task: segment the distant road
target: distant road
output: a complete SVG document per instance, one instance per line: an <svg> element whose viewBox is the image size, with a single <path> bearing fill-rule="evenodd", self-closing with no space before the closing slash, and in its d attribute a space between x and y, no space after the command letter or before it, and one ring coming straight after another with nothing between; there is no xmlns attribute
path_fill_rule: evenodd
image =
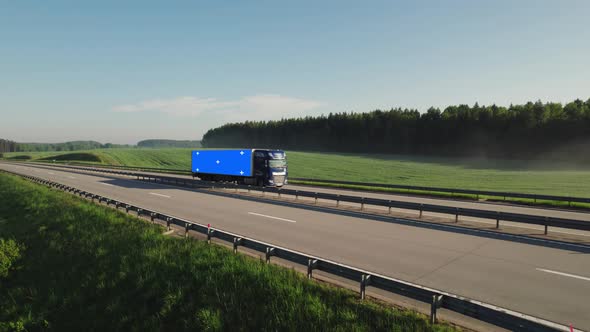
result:
<svg viewBox="0 0 590 332"><path fill-rule="evenodd" d="M0 168L58 182L84 190L202 223L210 223L217 227L253 238L382 274L458 294L564 324L572 323L578 328L590 330L590 255L562 250L456 233L375 221L365 219L213 195L200 191L142 182L127 178L97 173L85 174L71 172L62 168L48 168L0 163ZM443 200L395 195L395 199L417 200L469 207L499 209L522 213L555 214L562 217L590 220L586 214L521 207ZM362 194L373 197L393 197L391 194Z"/></svg>
<svg viewBox="0 0 590 332"><path fill-rule="evenodd" d="M590 213L564 210L540 206L532 207L490 202L483 202L424 197L399 194L379 193L333 188L318 187L297 185L288 185L289 189L313 191L346 195L355 195L370 198L377 198L391 200L428 204L443 205L455 207L515 213L546 216L551 217L590 221Z"/></svg>

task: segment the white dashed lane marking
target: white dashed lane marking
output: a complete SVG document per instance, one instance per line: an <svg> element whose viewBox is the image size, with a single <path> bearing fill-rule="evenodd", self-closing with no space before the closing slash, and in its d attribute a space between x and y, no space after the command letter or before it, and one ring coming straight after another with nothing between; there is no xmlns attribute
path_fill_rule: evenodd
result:
<svg viewBox="0 0 590 332"><path fill-rule="evenodd" d="M296 223L296 221L282 218L271 216L266 215L252 212L248 212L248 214L258 216L267 218L272 219L284 221L292 223Z"/></svg>
<svg viewBox="0 0 590 332"><path fill-rule="evenodd" d="M590 278L572 274L556 271L546 269L536 268L536 270L548 273L559 275L567 277L574 278L587 281L590 281Z"/></svg>
<svg viewBox="0 0 590 332"><path fill-rule="evenodd" d="M151 196L152 195L168 198L171 198L171 196L161 194L155 193L150 192Z"/></svg>

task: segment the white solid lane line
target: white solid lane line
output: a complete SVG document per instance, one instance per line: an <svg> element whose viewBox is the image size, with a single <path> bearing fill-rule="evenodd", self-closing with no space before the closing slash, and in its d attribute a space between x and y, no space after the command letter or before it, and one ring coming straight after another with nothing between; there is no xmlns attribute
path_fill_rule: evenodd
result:
<svg viewBox="0 0 590 332"><path fill-rule="evenodd" d="M68 176L68 178L72 179L76 179L76 178L72 176Z"/></svg>
<svg viewBox="0 0 590 332"><path fill-rule="evenodd" d="M590 281L590 278L576 275L567 273L550 270L538 268L536 268L536 270L548 273L555 274L568 277L579 279L587 281Z"/></svg>
<svg viewBox="0 0 590 332"><path fill-rule="evenodd" d="M55 173L49 172L48 173L48 174L53 175L55 175Z"/></svg>
<svg viewBox="0 0 590 332"><path fill-rule="evenodd" d="M98 182L102 185L108 186L112 186L114 185L102 182Z"/></svg>
<svg viewBox="0 0 590 332"><path fill-rule="evenodd" d="M248 212L248 214L263 217L278 220L294 223L296 223L296 221L282 218L260 214L252 212Z"/></svg>
<svg viewBox="0 0 590 332"><path fill-rule="evenodd" d="M155 193L150 192L149 194L153 195L167 198L171 198L171 196L161 194Z"/></svg>

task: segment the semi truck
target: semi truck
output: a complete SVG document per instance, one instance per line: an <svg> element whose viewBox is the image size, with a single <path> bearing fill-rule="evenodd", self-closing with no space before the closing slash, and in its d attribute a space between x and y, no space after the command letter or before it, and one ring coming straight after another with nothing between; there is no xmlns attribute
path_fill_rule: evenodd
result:
<svg viewBox="0 0 590 332"><path fill-rule="evenodd" d="M236 182L239 184L262 186L273 186L280 187L287 183L287 167L286 154L283 150L263 149L203 149L201 150L193 150L191 154L191 169L193 176L208 181L217 181Z"/></svg>

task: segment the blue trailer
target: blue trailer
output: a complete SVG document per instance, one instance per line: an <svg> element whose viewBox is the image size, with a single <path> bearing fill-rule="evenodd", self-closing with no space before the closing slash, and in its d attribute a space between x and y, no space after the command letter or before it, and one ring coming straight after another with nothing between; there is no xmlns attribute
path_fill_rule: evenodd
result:
<svg viewBox="0 0 590 332"><path fill-rule="evenodd" d="M280 187L287 183L287 172L286 153L281 150L259 149L229 149L225 150L211 149L204 149L202 150L193 150L191 156L191 170L194 177L209 181L223 181L236 182L240 184L245 184L263 186L275 186Z"/></svg>

